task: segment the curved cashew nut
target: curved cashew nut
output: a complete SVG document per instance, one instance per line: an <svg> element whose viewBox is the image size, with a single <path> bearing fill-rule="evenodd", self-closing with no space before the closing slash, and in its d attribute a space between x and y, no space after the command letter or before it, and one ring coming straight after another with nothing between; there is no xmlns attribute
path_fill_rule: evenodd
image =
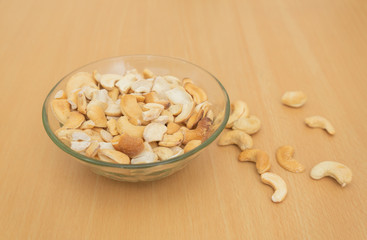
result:
<svg viewBox="0 0 367 240"><path fill-rule="evenodd" d="M167 109L175 116L179 115L182 111L182 105L177 104L177 105L175 104L173 104Z"/></svg>
<svg viewBox="0 0 367 240"><path fill-rule="evenodd" d="M144 111L142 114L142 117L144 121L150 121L155 119L159 117L161 113L164 109L164 107L162 104L152 103L148 103L144 105L144 108L148 109L148 111Z"/></svg>
<svg viewBox="0 0 367 240"><path fill-rule="evenodd" d="M156 123L149 123L145 128L143 134L143 136L146 142L162 141L163 137L167 130L167 128L164 124Z"/></svg>
<svg viewBox="0 0 367 240"><path fill-rule="evenodd" d="M131 95L124 95L120 98L121 100L120 105L123 115L128 116L134 124L137 125L142 122L142 110L137 102L137 100L135 96Z"/></svg>
<svg viewBox="0 0 367 240"><path fill-rule="evenodd" d="M117 121L117 131L121 134L126 133L131 136L143 138L143 134L145 127L146 126L138 126L131 124L126 116L121 116Z"/></svg>
<svg viewBox="0 0 367 240"><path fill-rule="evenodd" d="M337 162L331 161L323 161L325 162L321 162L312 168L310 175L312 178L317 180L327 176L334 178L342 187L344 187L349 183L352 181L352 172L350 168L349 168L345 165Z"/></svg>
<svg viewBox="0 0 367 240"><path fill-rule="evenodd" d="M281 146L283 147L279 147L276 152L276 159L280 166L289 171L297 173L302 172L305 170L305 167L300 163L293 158L294 152L294 148L290 146Z"/></svg>
<svg viewBox="0 0 367 240"><path fill-rule="evenodd" d="M165 133L170 134L172 134L178 131L181 127L180 125L173 122L169 122L167 125L167 132Z"/></svg>
<svg viewBox="0 0 367 240"><path fill-rule="evenodd" d="M70 106L69 102L65 99L55 99L51 101L51 109L53 113L57 120L63 124L65 124L71 112Z"/></svg>
<svg viewBox="0 0 367 240"><path fill-rule="evenodd" d="M203 142L206 140L210 133L212 122L209 118L205 117L204 117L197 123L197 127L195 129L191 130L188 129L183 127L182 126L181 131L184 135L184 137L183 144L187 144L189 141L194 140L200 140Z"/></svg>
<svg viewBox="0 0 367 240"><path fill-rule="evenodd" d="M87 114L88 118L94 122L96 127L106 127L107 121L104 111L104 110L99 101L91 101L87 106Z"/></svg>
<svg viewBox="0 0 367 240"><path fill-rule="evenodd" d="M91 120L86 120L88 121L83 122L81 126L80 125L80 129L91 129L95 127L95 123Z"/></svg>
<svg viewBox="0 0 367 240"><path fill-rule="evenodd" d="M153 150L154 153L158 156L160 160L166 160L170 158L174 155L174 153L170 148L164 147L155 147Z"/></svg>
<svg viewBox="0 0 367 240"><path fill-rule="evenodd" d="M154 152L150 151L143 151L142 153L135 157L131 159L131 164L139 164L150 163L158 161L158 157Z"/></svg>
<svg viewBox="0 0 367 240"><path fill-rule="evenodd" d="M223 146L234 144L235 144L243 151L248 148L251 148L253 145L253 141L250 135L240 130L232 130L222 133L221 135L218 142L218 145Z"/></svg>
<svg viewBox="0 0 367 240"><path fill-rule="evenodd" d="M177 131L177 132L171 135L167 134L164 134L162 141L158 142L159 146L168 147L173 147L181 144L183 140L184 137L181 131Z"/></svg>
<svg viewBox="0 0 367 240"><path fill-rule="evenodd" d="M98 156L102 161L123 164L129 164L130 162L130 158L125 154L119 151L114 150L110 149L99 149L98 152Z"/></svg>
<svg viewBox="0 0 367 240"><path fill-rule="evenodd" d="M251 135L254 134L259 131L261 126L261 122L259 118L255 116L252 115L247 117L242 116L236 121L234 123L232 129L237 129L245 131L246 133Z"/></svg>
<svg viewBox="0 0 367 240"><path fill-rule="evenodd" d="M97 86L94 79L93 80L92 74L91 74L87 72L79 72L71 76L66 85L66 93L67 97L70 97L72 93L75 89L77 89L88 86L92 87L97 89Z"/></svg>
<svg viewBox="0 0 367 240"><path fill-rule="evenodd" d="M147 80L139 80L132 83L131 88L135 93L147 93L151 92L151 91L153 84L153 80L149 79L145 79Z"/></svg>
<svg viewBox="0 0 367 240"><path fill-rule="evenodd" d="M164 106L164 108L168 108L170 106L170 102L166 99L160 97L157 92L151 92L144 95L145 99L145 103L155 103L160 104Z"/></svg>
<svg viewBox="0 0 367 240"><path fill-rule="evenodd" d="M306 124L307 125L312 128L321 128L326 130L330 135L334 135L335 134L335 130L331 123L325 118L320 116L311 116L313 117L309 117L304 120Z"/></svg>
<svg viewBox="0 0 367 240"><path fill-rule="evenodd" d="M137 79L135 75L136 74L130 73L126 73L122 78L122 79L115 83L115 86L118 87L119 91L123 94L128 92L131 87L131 86Z"/></svg>
<svg viewBox="0 0 367 240"><path fill-rule="evenodd" d="M269 162L269 157L264 151L257 149L247 149L243 151L242 151L239 156L238 159L239 161L244 162L248 161L255 162L256 164L256 168L259 174L265 173L266 172L270 169L271 165L270 160Z"/></svg>
<svg viewBox="0 0 367 240"><path fill-rule="evenodd" d="M192 112L194 108L194 102L190 94L186 92L184 88L180 87L176 87L166 92L166 94L171 103L176 104L181 104L182 106L182 110L180 114L176 117L175 122L178 123L185 121L190 117Z"/></svg>
<svg viewBox="0 0 367 240"><path fill-rule="evenodd" d="M184 83L184 87L187 92L192 96L195 103L198 104L199 104L207 100L208 99L207 96L206 92L201 88L189 82L185 84Z"/></svg>
<svg viewBox="0 0 367 240"><path fill-rule="evenodd" d="M116 82L122 79L122 76L118 74L102 74L100 78L100 83L104 89L105 88L107 90L112 90L114 87Z"/></svg>
<svg viewBox="0 0 367 240"><path fill-rule="evenodd" d="M283 201L287 194L287 186L284 180L278 175L274 173L268 172L261 174L261 178L262 182L268 185L269 185L275 190L271 198L273 202L279 202Z"/></svg>
<svg viewBox="0 0 367 240"><path fill-rule="evenodd" d="M107 129L111 134L111 135L115 136L118 135L117 128L117 120L113 118L109 120L108 120L106 124L107 125Z"/></svg>
<svg viewBox="0 0 367 240"><path fill-rule="evenodd" d="M249 109L247 105L244 101L238 100L236 101L234 101L231 105L231 114L229 117L229 119L226 125L226 128L230 128L233 126L234 122L238 120L241 116L248 117L249 113Z"/></svg>
<svg viewBox="0 0 367 240"><path fill-rule="evenodd" d="M303 106L307 100L307 96L301 91L289 91L284 93L281 99L281 102L285 105L291 107L297 108Z"/></svg>
<svg viewBox="0 0 367 240"><path fill-rule="evenodd" d="M71 112L67 120L64 125L65 128L72 128L74 129L79 127L85 120L85 119L84 115L76 111L72 111L74 112Z"/></svg>

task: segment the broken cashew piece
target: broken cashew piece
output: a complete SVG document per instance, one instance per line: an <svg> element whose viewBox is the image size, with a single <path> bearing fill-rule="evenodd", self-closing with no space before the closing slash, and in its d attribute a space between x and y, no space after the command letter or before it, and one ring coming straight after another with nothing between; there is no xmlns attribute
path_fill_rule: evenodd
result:
<svg viewBox="0 0 367 240"><path fill-rule="evenodd" d="M85 119L84 115L76 111L72 111L74 112L71 112L66 122L65 123L64 127L67 128L71 128L75 129L79 127L85 120Z"/></svg>
<svg viewBox="0 0 367 240"><path fill-rule="evenodd" d="M311 116L313 117L309 117L304 120L306 124L307 125L312 128L321 128L326 130L330 135L334 135L335 134L335 130L333 126L326 118L319 116Z"/></svg>
<svg viewBox="0 0 367 240"><path fill-rule="evenodd" d="M176 104L181 104L182 106L182 110L180 114L175 118L175 123L180 123L185 121L190 117L195 105L193 100L190 94L186 92L184 88L180 87L176 87L166 92L166 94L171 103Z"/></svg>
<svg viewBox="0 0 367 240"><path fill-rule="evenodd" d="M286 196L287 194L287 186L284 180L278 175L274 173L268 172L261 174L261 178L262 182L268 185L269 185L275 190L272 196L272 201L276 203L278 202L282 202Z"/></svg>
<svg viewBox="0 0 367 240"><path fill-rule="evenodd" d="M102 161L115 163L124 164L129 164L130 162L130 158L125 154L119 151L114 150L110 149L99 149L98 152L98 156Z"/></svg>
<svg viewBox="0 0 367 240"><path fill-rule="evenodd" d="M317 180L328 176L333 178L343 187L344 187L352 181L352 172L350 168L349 168L345 165L338 162L332 161L323 161L325 162L321 162L313 167L310 173L310 175L312 178Z"/></svg>
<svg viewBox="0 0 367 240"><path fill-rule="evenodd" d="M144 140L149 143L149 142L162 141L163 137L167 130L167 128L164 124L156 123L149 123L145 128L143 134Z"/></svg>
<svg viewBox="0 0 367 240"><path fill-rule="evenodd" d="M146 126L137 126L129 122L128 118L125 116L121 116L117 121L117 132L121 134L126 133L131 136L143 138L143 134L145 127Z"/></svg>
<svg viewBox="0 0 367 240"><path fill-rule="evenodd" d="M259 174L262 174L270 170L271 164L269 160L269 156L264 151L257 149L245 149L245 150L241 152L238 158L239 161L244 162L250 161L256 163L256 168Z"/></svg>
<svg viewBox="0 0 367 240"><path fill-rule="evenodd" d="M252 148L253 144L253 140L252 140L251 136L244 132L240 130L231 130L223 133L221 135L218 142L218 145L223 146L234 144L238 146L243 152L245 149Z"/></svg>
<svg viewBox="0 0 367 240"><path fill-rule="evenodd" d="M259 131L261 126L261 122L259 118L253 115L246 117L242 116L236 121L234 123L232 129L237 129L245 131L246 133L251 135L254 134Z"/></svg>
<svg viewBox="0 0 367 240"><path fill-rule="evenodd" d="M200 145L201 145L202 141L200 140L193 140L189 141L185 146L184 149L184 153L188 152L194 149Z"/></svg>
<svg viewBox="0 0 367 240"><path fill-rule="evenodd" d="M281 99L281 102L285 105L291 107L298 108L304 105L307 100L307 96L301 91L289 91L284 93Z"/></svg>
<svg viewBox="0 0 367 240"><path fill-rule="evenodd" d="M294 148L290 146L286 145L286 146L279 147L276 152L276 159L280 166L287 170L291 172L298 173L302 172L306 169L305 168L303 165L293 158L294 152Z"/></svg>
<svg viewBox="0 0 367 240"><path fill-rule="evenodd" d="M229 117L228 121L226 125L226 128L230 128L233 126L234 122L238 120L241 117L248 117L249 113L249 109L247 105L244 101L238 100L236 101L234 101L231 105L231 113Z"/></svg>
<svg viewBox="0 0 367 240"><path fill-rule="evenodd" d="M65 124L71 112L70 106L69 102L65 99L55 99L51 101L51 109L53 113L57 120L63 124Z"/></svg>
<svg viewBox="0 0 367 240"><path fill-rule="evenodd" d="M139 125L142 121L142 110L138 104L137 101L136 97L132 95L124 95L119 99L121 99L120 103L121 111L123 114L123 115L128 116L132 123L136 125Z"/></svg>
<svg viewBox="0 0 367 240"><path fill-rule="evenodd" d="M157 155L160 160L166 160L170 158L174 155L174 153L170 148L164 147L155 147L153 150L153 152Z"/></svg>
<svg viewBox="0 0 367 240"><path fill-rule="evenodd" d="M131 136L127 134L123 134L117 138L114 138L111 142L115 149L124 153L130 157L131 158L132 158L140 154L144 149L144 143L142 139L143 138L135 137Z"/></svg>

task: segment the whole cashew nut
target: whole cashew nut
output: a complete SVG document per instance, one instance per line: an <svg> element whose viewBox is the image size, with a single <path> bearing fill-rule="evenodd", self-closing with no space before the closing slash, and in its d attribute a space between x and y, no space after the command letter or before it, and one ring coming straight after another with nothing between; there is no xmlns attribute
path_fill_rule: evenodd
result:
<svg viewBox="0 0 367 240"><path fill-rule="evenodd" d="M237 129L245 131L246 133L251 135L254 134L259 131L261 126L261 122L259 118L253 115L246 117L242 116L236 121L234 123L232 129Z"/></svg>
<svg viewBox="0 0 367 240"><path fill-rule="evenodd" d="M233 126L234 122L238 120L241 116L247 117L249 114L249 109L247 105L244 101L238 100L236 101L234 101L231 105L231 114L226 125L226 128L230 128Z"/></svg>
<svg viewBox="0 0 367 240"><path fill-rule="evenodd" d="M284 93L281 99L282 103L287 106L297 108L303 106L307 100L307 96L301 91L289 91Z"/></svg>
<svg viewBox="0 0 367 240"><path fill-rule="evenodd" d="M278 175L274 173L268 172L261 174L261 178L262 182L268 185L269 185L275 190L271 198L273 202L282 202L286 196L287 194L287 186L284 180Z"/></svg>
<svg viewBox="0 0 367 240"><path fill-rule="evenodd" d="M294 148L290 146L281 146L283 147L279 147L276 152L276 159L280 166L289 171L297 173L302 172L305 170L305 167L300 163L293 158L294 152Z"/></svg>
<svg viewBox="0 0 367 240"><path fill-rule="evenodd" d="M258 149L245 149L245 150L241 152L238 158L239 161L244 162L249 161L254 162L256 163L256 167L259 174L262 174L266 172L270 169L271 165L271 164L269 160L269 156L263 151Z"/></svg>
<svg viewBox="0 0 367 240"><path fill-rule="evenodd" d="M330 135L334 135L335 134L335 130L331 123L325 118L320 116L311 116L313 117L309 117L304 120L306 124L307 125L312 128L321 128L326 130Z"/></svg>
<svg viewBox="0 0 367 240"><path fill-rule="evenodd" d="M334 178L342 187L344 187L352 181L352 172L350 168L349 168L345 165L338 162L332 161L323 161L313 167L310 173L310 175L312 178L317 180L327 176Z"/></svg>
<svg viewBox="0 0 367 240"><path fill-rule="evenodd" d="M234 144L235 144L243 151L248 148L251 148L253 145L253 141L250 135L240 130L233 130L229 131L223 132L219 139L218 144L218 145L223 146Z"/></svg>

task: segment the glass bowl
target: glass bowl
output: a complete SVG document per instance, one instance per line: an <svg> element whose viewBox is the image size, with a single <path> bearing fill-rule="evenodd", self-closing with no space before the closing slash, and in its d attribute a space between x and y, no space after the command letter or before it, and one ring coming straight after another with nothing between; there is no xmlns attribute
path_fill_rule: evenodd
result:
<svg viewBox="0 0 367 240"><path fill-rule="evenodd" d="M51 90L45 100L43 105L42 114L43 125L48 135L55 144L64 151L85 165L97 174L116 180L133 182L144 181L153 181L170 175L186 166L188 162L196 157L210 144L216 139L225 127L228 120L230 109L230 104L228 95L222 84L211 73L196 65L181 59L161 56L145 55L131 55L129 56L124 56L109 58L90 63L71 72L61 79ZM106 162L91 158L74 151L60 140L54 133L60 126L60 124L53 114L50 108L50 103L57 91L64 89L69 78L76 73L81 71L88 72L92 72L96 70L102 73L111 73L122 74L133 68L137 69L140 73L145 67L151 70L157 75L172 75L181 79L187 77L191 78L195 84L205 90L208 96L208 100L212 105L212 109L216 117L212 129L212 134L200 145L194 149L181 155L168 160L151 163L131 165L129 164L117 164Z"/></svg>

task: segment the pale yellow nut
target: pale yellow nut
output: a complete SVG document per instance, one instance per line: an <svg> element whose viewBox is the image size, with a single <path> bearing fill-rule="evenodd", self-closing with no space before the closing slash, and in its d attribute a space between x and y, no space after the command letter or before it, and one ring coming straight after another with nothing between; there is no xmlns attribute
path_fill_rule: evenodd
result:
<svg viewBox="0 0 367 240"><path fill-rule="evenodd" d="M198 104L202 103L203 102L208 100L207 95L205 91L201 88L191 83L186 83L184 86L185 90L192 96L195 103Z"/></svg>
<svg viewBox="0 0 367 240"><path fill-rule="evenodd" d="M81 92L83 92L85 96L88 100L91 100L93 97L94 92L98 91L98 88L94 88L89 86L86 86L82 88Z"/></svg>
<svg viewBox="0 0 367 240"><path fill-rule="evenodd" d="M186 127L190 129L192 129L197 123L199 121L204 117L205 117L209 109L209 104L206 100L205 102L199 104L194 108L194 112L188 120L186 124Z"/></svg>
<svg viewBox="0 0 367 240"><path fill-rule="evenodd" d="M55 99L66 99L67 98L66 93L62 90L60 90L56 92L54 96Z"/></svg>
<svg viewBox="0 0 367 240"><path fill-rule="evenodd" d="M152 78L154 77L154 73L149 69L145 68L143 71L143 76L145 79Z"/></svg>
<svg viewBox="0 0 367 240"><path fill-rule="evenodd" d="M147 111L143 111L142 116L143 120L146 121L151 121L159 117L161 113L164 109L164 106L160 104L154 103L148 103L144 105L144 108L148 109Z"/></svg>
<svg viewBox="0 0 367 240"><path fill-rule="evenodd" d="M154 123L167 124L169 122L170 118L169 116L159 116L159 117L153 120L152 119L152 123Z"/></svg>
<svg viewBox="0 0 367 240"><path fill-rule="evenodd" d="M306 103L307 99L307 96L301 91L289 91L284 93L281 99L281 102L285 105L291 107L297 108L302 106Z"/></svg>
<svg viewBox="0 0 367 240"><path fill-rule="evenodd" d="M331 177L335 179L342 187L344 187L352 181L352 172L350 168L345 165L338 162L332 161L325 161L319 163L313 167L310 173L310 176L314 179L318 180L324 177Z"/></svg>
<svg viewBox="0 0 367 240"><path fill-rule="evenodd" d="M131 86L131 90L132 90L136 93L147 93L151 92L151 91L153 84L153 80L151 79L145 79L143 80L139 80L134 82Z"/></svg>
<svg viewBox="0 0 367 240"><path fill-rule="evenodd" d="M120 98L121 100L120 105L122 114L129 117L133 123L141 123L142 121L142 110L138 104L135 96L131 95L124 95Z"/></svg>
<svg viewBox="0 0 367 240"><path fill-rule="evenodd" d="M198 122L196 129L189 130L188 128L181 128L181 132L185 135L184 136L183 144L186 144L192 140L200 140L203 142L208 138L211 132L211 128L212 124L211 120L205 117Z"/></svg>
<svg viewBox="0 0 367 240"><path fill-rule="evenodd" d="M71 141L71 145L70 148L75 151L78 152L82 152L88 148L90 144L90 142L84 141Z"/></svg>
<svg viewBox="0 0 367 240"><path fill-rule="evenodd" d="M177 131L177 132L171 135L167 134L164 134L162 141L161 141L157 144L160 146L167 147L171 147L180 145L182 142L184 137L181 131Z"/></svg>
<svg viewBox="0 0 367 240"><path fill-rule="evenodd" d="M218 143L218 145L223 146L234 144L238 146L243 152L245 149L252 148L253 144L253 140L252 140L251 136L244 132L240 130L232 130L224 132L223 132L220 137Z"/></svg>
<svg viewBox="0 0 367 240"><path fill-rule="evenodd" d="M71 112L70 106L69 102L65 99L53 99L51 102L50 106L53 113L56 118L60 123L65 124Z"/></svg>
<svg viewBox="0 0 367 240"><path fill-rule="evenodd" d="M107 129L111 134L112 135L114 136L118 135L117 128L117 120L113 118L111 119L109 119L106 124L107 125Z"/></svg>
<svg viewBox="0 0 367 240"><path fill-rule="evenodd" d="M84 115L76 111L72 111L74 112L71 112L67 120L64 125L65 128L72 128L74 129L80 127L81 125L85 120L85 119Z"/></svg>
<svg viewBox="0 0 367 240"><path fill-rule="evenodd" d="M135 157L131 159L131 164L139 164L152 163L158 161L158 157L154 152L148 151L143 151L142 153Z"/></svg>
<svg viewBox="0 0 367 240"><path fill-rule="evenodd" d="M95 127L95 123L91 120L86 120L88 121L83 122L81 126L80 125L80 129L91 129Z"/></svg>
<svg viewBox="0 0 367 240"><path fill-rule="evenodd" d="M87 72L79 72L71 76L66 85L66 94L68 98L74 90L84 87L88 86L92 88L97 88L96 82L95 81L91 74Z"/></svg>
<svg viewBox="0 0 367 240"><path fill-rule="evenodd" d="M274 190L274 192L271 199L272 199L272 201L276 203L281 202L284 200L287 194L287 186L284 180L278 175L274 173L268 172L261 174L261 178L262 182L266 184L271 186Z"/></svg>
<svg viewBox="0 0 367 240"><path fill-rule="evenodd" d="M87 106L87 114L88 118L94 122L96 127L106 127L107 121L104 111L103 107L99 104L98 103L90 102Z"/></svg>
<svg viewBox="0 0 367 240"><path fill-rule="evenodd" d="M92 141L95 141L102 142L103 140L100 135L98 131L95 130L95 128L91 129L85 129L83 132L89 135Z"/></svg>
<svg viewBox="0 0 367 240"><path fill-rule="evenodd" d="M184 86L189 83L192 84L193 84L193 82L191 78L184 78L182 81L182 86Z"/></svg>
<svg viewBox="0 0 367 240"><path fill-rule="evenodd" d="M169 107L170 106L170 102L167 100L162 98L155 92L151 92L144 95L145 99L145 103L155 103L163 105L165 109Z"/></svg>
<svg viewBox="0 0 367 240"><path fill-rule="evenodd" d="M113 136L107 131L103 129L100 131L100 134L102 138L105 142L110 142L112 140Z"/></svg>
<svg viewBox="0 0 367 240"><path fill-rule="evenodd" d="M72 91L69 95L67 99L70 104L72 110L73 110L77 109L78 105L78 93L81 92L81 89L76 89Z"/></svg>
<svg viewBox="0 0 367 240"><path fill-rule="evenodd" d="M77 109L80 113L85 114L86 114L87 106L87 100L83 92L81 90L79 93L78 91L77 98Z"/></svg>
<svg viewBox="0 0 367 240"><path fill-rule="evenodd" d="M209 109L206 116L207 117L213 122L214 120L214 112L210 109Z"/></svg>
<svg viewBox="0 0 367 240"><path fill-rule="evenodd" d="M171 147L169 148L173 151L174 155L170 157L173 158L183 154L184 152L184 151L181 147L177 146L173 146L175 147Z"/></svg>
<svg viewBox="0 0 367 240"><path fill-rule="evenodd" d="M122 79L115 83L115 86L118 87L119 90L121 94L125 94L126 93L130 90L131 86L137 79L135 74L131 73L126 73L122 78Z"/></svg>
<svg viewBox="0 0 367 240"><path fill-rule="evenodd" d="M178 131L181 127L179 124L173 122L169 122L167 125L167 134L172 134Z"/></svg>
<svg viewBox="0 0 367 240"><path fill-rule="evenodd" d="M249 109L247 105L244 101L238 100L231 103L231 113L229 117L228 121L226 125L226 128L230 128L233 126L234 122L238 120L241 116L245 117L249 116Z"/></svg>
<svg viewBox="0 0 367 240"><path fill-rule="evenodd" d="M251 115L247 117L242 116L236 121L234 123L232 129L236 129L241 130L245 132L250 135L254 134L260 130L261 126L261 122L259 118L253 115Z"/></svg>
<svg viewBox="0 0 367 240"><path fill-rule="evenodd" d="M172 149L165 147L155 147L154 149L153 147L153 152L157 155L159 159L163 161L164 160L170 159L174 154L174 151L173 153Z"/></svg>
<svg viewBox="0 0 367 240"><path fill-rule="evenodd" d="M102 74L101 74L96 70L94 70L92 74L93 75L93 79L97 82L99 83L101 79Z"/></svg>
<svg viewBox="0 0 367 240"><path fill-rule="evenodd" d="M113 89L109 91L108 92L108 96L113 100L111 101L116 102L119 98L119 89L117 87L113 87Z"/></svg>
<svg viewBox="0 0 367 240"><path fill-rule="evenodd" d="M307 126L311 127L312 128L321 128L326 130L330 135L334 135L335 134L335 130L333 126L326 118L319 116L311 116L313 117L309 117L304 120Z"/></svg>
<svg viewBox="0 0 367 240"><path fill-rule="evenodd" d="M306 169L305 168L303 165L293 158L294 152L294 148L290 146L286 145L287 146L282 146L277 149L276 154L276 159L280 166L289 171L297 173L302 172Z"/></svg>
<svg viewBox="0 0 367 240"><path fill-rule="evenodd" d="M103 74L100 79L100 83L104 89L109 90L113 90L114 87L116 82L122 79L122 76L118 74Z"/></svg>
<svg viewBox="0 0 367 240"><path fill-rule="evenodd" d="M99 149L98 152L98 156L100 160L107 162L123 164L130 164L130 158L125 154L121 152L115 150L107 149Z"/></svg>
<svg viewBox="0 0 367 240"><path fill-rule="evenodd" d="M145 128L143 133L143 137L146 142L162 141L163 137L167 130L167 128L164 124L156 123L149 123Z"/></svg>
<svg viewBox="0 0 367 240"><path fill-rule="evenodd" d="M154 81L154 83L152 88L152 92L156 92L159 97L159 98L166 99L166 94L164 93L172 88L172 85L164 78L160 76L157 76Z"/></svg>
<svg viewBox="0 0 367 240"><path fill-rule="evenodd" d="M200 140L193 140L189 141L185 146L184 149L184 153L188 152L194 149L200 145L201 145L202 141Z"/></svg>
<svg viewBox="0 0 367 240"><path fill-rule="evenodd" d="M263 151L258 149L245 149L245 150L241 152L238 158L239 161L244 162L248 162L248 161L257 163L256 164L256 168L259 174L261 174L268 171L271 167L271 163L270 163L268 154L265 154L267 153Z"/></svg>
<svg viewBox="0 0 367 240"><path fill-rule="evenodd" d="M164 78L164 79L174 87L180 85L182 85L180 79L174 76L168 75L166 75L162 77Z"/></svg>
<svg viewBox="0 0 367 240"><path fill-rule="evenodd" d="M96 141L92 141L90 145L85 151L86 156L90 157L94 157L96 156L98 151L100 147L100 144Z"/></svg>
<svg viewBox="0 0 367 240"><path fill-rule="evenodd" d="M186 92L184 88L180 87L176 87L166 92L166 94L171 103L175 104L179 104L182 105L182 110L180 114L175 118L175 122L178 123L186 121L191 115L193 111L195 104L191 96Z"/></svg>
<svg viewBox="0 0 367 240"><path fill-rule="evenodd" d="M106 116L118 117L122 115L121 109L120 106L120 99L118 99L115 103L110 97L108 100L108 105L105 111Z"/></svg>
<svg viewBox="0 0 367 240"><path fill-rule="evenodd" d="M168 118L167 122L174 122L174 120L175 120L173 115L170 111L166 110L163 110L161 114L161 116L167 116Z"/></svg>
<svg viewBox="0 0 367 240"><path fill-rule="evenodd" d="M107 90L103 89L100 90L94 91L92 94L92 100L88 105L92 103L95 104L99 103L98 104L103 108L104 111L107 107L109 98Z"/></svg>
<svg viewBox="0 0 367 240"><path fill-rule="evenodd" d="M113 143L107 142L99 142L100 148L101 149L108 149L115 150L115 149L112 144Z"/></svg>
<svg viewBox="0 0 367 240"><path fill-rule="evenodd" d="M179 105L173 104L167 109L175 116L179 115L182 111L182 105Z"/></svg>
<svg viewBox="0 0 367 240"><path fill-rule="evenodd" d="M136 137L143 138L143 134L144 132L145 126L137 126L129 122L128 118L125 116L121 116L117 121L117 132L121 134L126 133L131 136Z"/></svg>
<svg viewBox="0 0 367 240"><path fill-rule="evenodd" d="M144 103L145 99L145 96L141 95L137 93L131 93L131 95L135 96L137 100L138 103Z"/></svg>

